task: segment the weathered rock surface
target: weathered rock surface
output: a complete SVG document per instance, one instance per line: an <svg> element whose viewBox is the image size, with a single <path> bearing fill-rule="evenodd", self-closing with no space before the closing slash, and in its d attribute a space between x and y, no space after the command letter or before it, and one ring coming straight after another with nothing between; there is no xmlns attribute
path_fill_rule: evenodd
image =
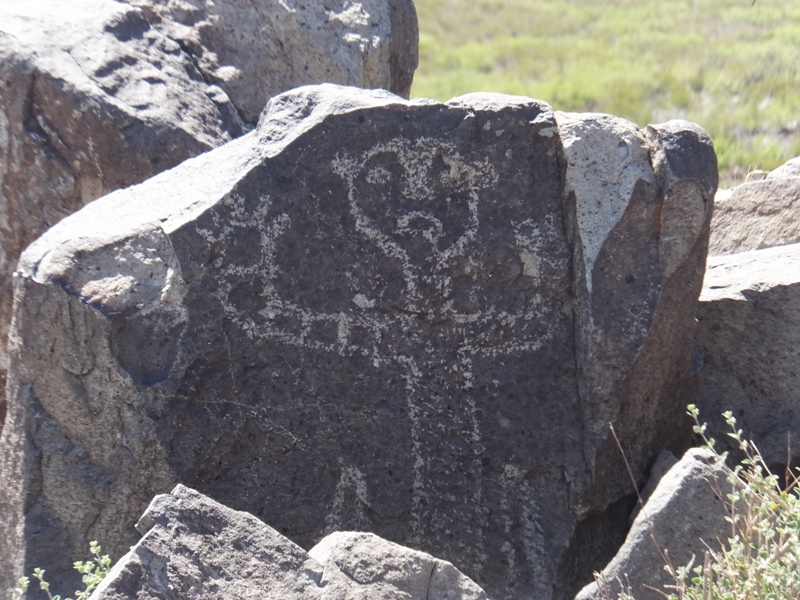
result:
<svg viewBox="0 0 800 600"><path fill-rule="evenodd" d="M659 456L651 469L644 487L639 490L639 497L636 505L629 516L629 523L632 524L641 509L641 505L649 500L662 478L679 460L669 451L664 451Z"/></svg>
<svg viewBox="0 0 800 600"><path fill-rule="evenodd" d="M140 8L157 29L176 41L191 58L204 79L224 89L244 121L252 124L257 121L269 98L298 86L326 82L362 87L386 89L407 99L418 60L418 33L416 13L412 0L367 0L356 3L339 0L332 2L290 0L276 3L256 3L246 0L231 0L208 2L201 0L124 0L129 4Z"/></svg>
<svg viewBox="0 0 800 600"><path fill-rule="evenodd" d="M719 195L715 204L714 215L712 220L709 255L714 256L725 255L796 243L800 242L800 177L776 177L745 183L734 188L726 196Z"/></svg>
<svg viewBox="0 0 800 600"><path fill-rule="evenodd" d="M779 468L789 460L797 461L797 451L791 452L787 437L800 438L800 412L795 404L798 386L796 341L800 332L797 292L800 242L800 176L800 160L793 159L770 173L766 179L738 186L717 198L712 225L708 268L698 313L697 343L704 360L699 406L712 434L725 449L736 451L736 445L727 438L728 428L720 414L728 410L733 412L746 437L756 442L770 465Z"/></svg>
<svg viewBox="0 0 800 600"><path fill-rule="evenodd" d="M679 448L691 431L675 425L692 396L688 385L695 305L702 278L717 165L709 139L694 125L677 121L643 130L606 115L555 115L545 103L518 97L471 95L442 104L332 86L302 88L273 99L256 131L133 188L113 193L58 224L25 251L16 280L9 417L0 442L0 508L8 517L0 527L0 577L16 578L22 565L49 565L54 576L65 576L67 558L93 538L118 555L136 541L131 526L151 498L180 482L267 521L306 548L336 529L362 529L454 562L494 598L569 598L614 552L609 548L582 549L581 538L601 539L607 511L631 493L628 476L607 427L612 422L639 478L664 447Z"/></svg>
<svg viewBox="0 0 800 600"><path fill-rule="evenodd" d="M718 549L729 534L730 526L724 519L728 514L724 501L732 485L726 481L727 471L724 465L719 464L713 452L703 449L691 449L665 474L635 520L624 544L612 561L599 573L597 581L588 585L577 595L575 600L605 600L613 598L630 586L630 592L636 600L664 600L665 585L675 584L663 567L665 549L674 567L686 566L695 555L695 565L702 564L707 547Z"/></svg>
<svg viewBox="0 0 800 600"><path fill-rule="evenodd" d="M584 433L585 453L592 473L604 474L595 493L605 494L608 504L628 486L629 477L621 462L616 442L608 434L608 423L616 423L617 434L639 477L664 449L685 449L674 441L680 436L684 410L679 397L694 397L697 381L690 360L694 298L701 285L707 248L707 233L717 182L716 159L709 139L699 127L681 120L645 129L644 136L633 126L607 116L559 116L559 126L567 162L565 191L567 198L567 229L573 244L576 296L575 308L576 356ZM651 161L655 172L646 166Z"/></svg>
<svg viewBox="0 0 800 600"><path fill-rule="evenodd" d="M800 355L797 341L800 337L800 244L785 246L710 258L697 315L699 323L695 342L704 360L701 374L700 410L702 418L708 422L711 433L725 447L731 446L726 434L730 430L720 415L727 410L732 411L747 438L755 441L770 466L787 462L787 434L791 435L795 465L800 434L800 408L797 401L800 377L797 367Z"/></svg>
<svg viewBox="0 0 800 600"><path fill-rule="evenodd" d="M92 596L92 600L155 599L179 598L183 600L221 598L293 600L329 599L334 600L486 600L485 593L451 564L428 555L386 541L372 534L342 532L329 535L308 553L273 529L249 514L232 510L180 484L170 494L156 496L136 526L144 537L116 565Z"/></svg>
<svg viewBox="0 0 800 600"><path fill-rule="evenodd" d="M800 157L795 157L769 173L768 178L800 177Z"/></svg>
<svg viewBox="0 0 800 600"><path fill-rule="evenodd" d="M331 82L371 88L378 87L407 95L417 60L417 23L412 0L395 0L278 2L161 0L77 0L64 5L46 0L3 0L0 4L0 234L0 427L5 413L6 340L11 310L11 275L21 250L53 224L92 200L115 189L127 187L234 138L253 127L268 98L282 91L309 83Z"/></svg>
<svg viewBox="0 0 800 600"><path fill-rule="evenodd" d="M309 555L323 566L323 574L332 579L342 573L350 583L347 598L386 598L432 600L486 600L487 596L483 590L450 563L388 541L370 533L360 532L336 532L327 536L309 551Z"/></svg>

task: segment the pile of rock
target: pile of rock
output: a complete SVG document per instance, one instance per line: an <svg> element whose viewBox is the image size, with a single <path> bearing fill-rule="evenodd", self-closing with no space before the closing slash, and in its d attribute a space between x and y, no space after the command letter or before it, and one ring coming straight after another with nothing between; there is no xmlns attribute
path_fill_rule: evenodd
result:
<svg viewBox="0 0 800 600"><path fill-rule="evenodd" d="M795 343L800 337L800 243L797 208L800 197L800 159L794 159L774 171L717 195L711 229L708 264L698 310L697 351L700 368L699 406L703 420L709 422L708 436L716 438L719 451L728 450L737 455L738 447L727 435L729 428L720 413L730 410L737 418L746 439L754 440L774 473L782 474L787 462L798 465L798 454L792 451L790 439L800 437L800 411L797 400L798 379L797 366L800 355ZM629 590L637 600L659 600L667 586L676 583L664 568L668 557L674 567L701 563L708 548L716 550L724 546L731 529L725 518L731 509L724 501L731 489L728 472L709 451L691 450L662 478L654 465L650 486L658 483L652 496L634 522L626 540L616 556L578 596L575 600L601 600Z"/></svg>
<svg viewBox="0 0 800 600"><path fill-rule="evenodd" d="M131 598L179 598L183 600L215 598L302 600L346 600L369 599L422 600L486 600L487 596L478 586L449 563L387 541L371 533L339 532L328 535L307 552L250 514L234 511L180 484L170 494L157 496L136 525L143 537L116 565L92 596L92 600L123 600Z"/></svg>
<svg viewBox="0 0 800 600"><path fill-rule="evenodd" d="M565 594L564 573L590 573L614 548L631 483L607 424L612 422L639 479L666 446L681 451L690 429L675 426L692 395L690 353L696 299L702 279L716 169L712 145L700 128L680 121L643 130L611 116L555 114L544 102L484 93L440 103L404 100L389 93L325 85L296 89L272 99L256 131L141 184L106 196L53 227L24 252L17 275L8 418L0 445L3 472L16 483L0 492L0 506L8 516L0 546L15 566L51 559L53 574L70 572L66 557L96 538L117 555L136 542L131 526L152 497L182 482L238 510L252 512L307 548L331 531L361 528L452 561L497 599ZM608 542L588 550L580 540L589 535Z"/></svg>
<svg viewBox="0 0 800 600"><path fill-rule="evenodd" d="M699 324L696 343L703 359L699 407L709 422L712 434L726 447L728 429L720 415L725 410L733 411L747 438L756 441L767 462L781 473L787 462L798 465L797 441L800 437L800 406L798 402L800 349L797 344L800 334L800 175L797 169L798 158L770 173L765 179L740 185L715 204L707 271L698 309Z"/></svg>
<svg viewBox="0 0 800 600"><path fill-rule="evenodd" d="M643 129L608 115L555 113L545 102L519 97L475 93L443 103L403 100L416 64L416 23L411 0L281 3L85 0L63 15L38 0L0 6L0 69L9 89L0 101L0 286L0 338L10 321L9 276L21 249L9 337L7 415L0 439L0 595L8 595L20 575L42 565L55 585L73 587L72 559L94 538L121 560L95 598L225 597L338 598L481 598L571 599L623 542L632 501L630 475L643 482L663 449L682 454L691 438L683 407L697 400L699 362L691 360L695 309L703 277L717 173L712 143L697 125L676 121ZM622 553L605 571L607 578L652 570L623 561L623 556L646 556L644 529L664 527L664 542L702 534L689 522L673 523L674 499L698 494L700 473L716 471L706 455L692 452L669 473L637 520ZM325 81L388 89L369 91L329 84L296 87ZM789 179L764 179L783 190Z"/></svg>

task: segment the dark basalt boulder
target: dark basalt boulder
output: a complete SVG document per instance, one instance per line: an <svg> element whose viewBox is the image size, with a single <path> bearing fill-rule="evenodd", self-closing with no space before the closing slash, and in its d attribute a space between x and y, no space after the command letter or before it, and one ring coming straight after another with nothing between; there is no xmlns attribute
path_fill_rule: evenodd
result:
<svg viewBox="0 0 800 600"><path fill-rule="evenodd" d="M644 129L608 115L554 114L548 105L526 98L477 93L446 102L407 101L388 93L325 85L294 90L272 100L256 131L130 189L114 192L58 224L24 252L16 278L9 417L0 442L0 510L8 516L0 526L1 589L36 564L66 578L70 555L94 538L118 556L136 541L133 525L152 497L182 482L238 510L248 511L306 549L337 529L362 530L451 561L495 598L570 598L616 551L609 545L589 548L584 540L604 538L633 490L608 426L611 422L639 480L664 448L681 451L691 431L680 419L694 395L689 361L695 308L703 277L711 206L717 182L715 154L707 135L691 123L673 122Z"/></svg>

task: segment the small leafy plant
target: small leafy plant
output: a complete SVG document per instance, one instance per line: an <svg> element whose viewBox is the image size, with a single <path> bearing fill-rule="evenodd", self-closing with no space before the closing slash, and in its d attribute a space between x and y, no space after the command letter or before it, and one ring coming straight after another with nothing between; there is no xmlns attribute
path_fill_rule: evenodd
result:
<svg viewBox="0 0 800 600"><path fill-rule="evenodd" d="M108 555L101 555L102 549L97 541L92 541L89 548L91 555L91 560L85 561L75 561L74 567L82 576L82 581L85 587L84 591L75 591L75 600L87 600L92 592L110 571L111 565L111 560ZM44 578L45 571L40 568L35 568L32 577L39 581L39 589L45 592L49 600L62 600L61 595L53 595L50 590L50 585ZM27 592L31 582L30 577L21 577L18 582L18 586L13 593L12 600L21 600ZM63 600L74 600L69 597Z"/></svg>
<svg viewBox="0 0 800 600"><path fill-rule="evenodd" d="M670 565L666 567L675 582L663 596L669 600L779 600L800 598L800 490L797 476L792 474L788 465L785 474L786 488L782 489L777 475L771 473L753 442L743 439L742 429L736 430L736 421L730 411L723 414L731 432L727 434L736 441L745 457L735 468L729 470L729 478L733 490L728 494L729 508L730 538L718 549L708 548L702 565L693 566L693 561L687 566L673 569ZM694 430L714 453L715 439L706 437L706 424L699 421L699 412L696 406L689 404L688 413L695 421ZM718 460L724 464L728 453L717 454Z"/></svg>

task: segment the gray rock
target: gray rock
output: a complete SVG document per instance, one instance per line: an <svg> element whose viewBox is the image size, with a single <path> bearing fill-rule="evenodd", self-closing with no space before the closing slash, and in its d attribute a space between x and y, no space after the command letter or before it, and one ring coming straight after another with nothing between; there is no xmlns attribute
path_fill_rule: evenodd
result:
<svg viewBox="0 0 800 600"><path fill-rule="evenodd" d="M637 503L634 509L629 516L629 523L632 523L638 515L641 509L641 505L647 502L655 490L658 484L666 473L679 461L670 451L664 451L659 456L650 471L646 484L639 492L639 498L637 498Z"/></svg>
<svg viewBox="0 0 800 600"><path fill-rule="evenodd" d="M292 600L486 600L485 593L451 564L389 542L368 533L335 533L324 539L309 553L251 515L233 510L179 484L172 493L155 497L136 527L144 536L116 565L91 596L91 600L156 599L179 598L183 600L221 598Z"/></svg>
<svg viewBox="0 0 800 600"><path fill-rule="evenodd" d="M689 437L677 423L685 422L683 398L695 397L697 381L689 367L695 305L703 277L710 214L717 183L716 159L707 136L697 125L678 120L639 131L633 124L607 115L570 115L558 113L559 127L565 150L566 168L567 226L574 253L575 284L576 354L586 457L592 473L601 478L592 490L590 505L599 501L595 494L604 494L607 506L629 490L629 475L620 459L617 444L608 433L608 423L613 423L635 473L641 478L664 448L682 453L689 443Z"/></svg>
<svg viewBox="0 0 800 600"><path fill-rule="evenodd" d="M751 182L763 180L767 178L770 173L764 170L756 169L748 173L746 177L745 182Z"/></svg>
<svg viewBox="0 0 800 600"><path fill-rule="evenodd" d="M791 159L779 167L770 172L768 176L770 178L800 177L800 156L795 158Z"/></svg>
<svg viewBox="0 0 800 600"><path fill-rule="evenodd" d="M417 61L417 24L412 0L397 0L276 2L161 0L77 0L64 5L46 0L3 0L0 4L0 80L4 81L0 101L0 428L5 414L6 341L11 312L11 275L23 248L56 222L102 194L132 185L251 130L268 99L281 91L309 83L331 82L371 88L382 87L407 96Z"/></svg>
<svg viewBox="0 0 800 600"><path fill-rule="evenodd" d="M228 0L210 3L200 0L124 0L129 4L139 7L161 32L178 42L189 55L205 79L225 90L245 122L255 123L270 97L297 86L326 82L355 86L385 89L407 98L418 61L418 33L416 13L412 0L367 0L356 3L339 0L331 2L289 0L284 2L255 3L248 0Z"/></svg>
<svg viewBox="0 0 800 600"><path fill-rule="evenodd" d="M151 497L180 482L265 520L306 548L335 530L362 529L452 562L496 598L564 598L578 590L558 588L567 570L573 587L607 560L575 542L632 491L607 425L612 421L640 479L663 448L681 446L690 431L674 425L693 396L685 391L696 300L701 284L716 163L709 139L691 124L674 122L644 131L607 115L555 115L546 104L526 98L473 94L443 104L326 85L295 90L272 100L256 131L135 187L113 193L60 223L25 251L17 278L8 423L0 440L0 510L11 516L0 527L0 576L15 577L20 565L51 564L53 575L65 574L71 550L95 538L117 554L135 541L131 526Z"/></svg>
<svg viewBox="0 0 800 600"><path fill-rule="evenodd" d="M747 438L755 441L768 463L779 468L787 462L787 434L791 435L794 458L793 464L797 464L797 441L800 437L800 409L797 402L797 391L800 387L800 374L797 370L800 332L800 245L794 244L738 254L710 258L697 315L699 323L695 342L704 359L699 406L703 419L709 422L710 432L725 449L735 449L726 434L730 430L720 415L725 411L732 411Z"/></svg>
<svg viewBox="0 0 800 600"><path fill-rule="evenodd" d="M576 596L575 600L605 600L615 597L628 586L635 600L664 600L665 585L675 584L665 569L665 551L674 567L687 566L694 555L696 564L703 564L703 558L708 546L717 550L730 532L730 526L725 519L728 514L724 501L732 486L726 479L728 470L718 462L713 452L703 449L691 449L666 473L634 521L625 543L614 558L597 577L597 581L588 585Z"/></svg>
<svg viewBox="0 0 800 600"><path fill-rule="evenodd" d="M329 535L309 551L309 555L323 566L323 576L339 577L343 574L351 583L347 598L379 599L460 600L487 600L485 592L450 563L435 558L427 554L398 545L367 532L336 532Z"/></svg>
<svg viewBox="0 0 800 600"><path fill-rule="evenodd" d="M740 185L732 190L727 198L718 196L712 220L709 255L718 256L796 243L800 241L800 178L795 177L787 178L769 178Z"/></svg>
<svg viewBox="0 0 800 600"><path fill-rule="evenodd" d="M321 566L301 548L250 514L232 510L188 488L178 485L171 494L156 496L137 526L143 537L116 565L91 596L92 600L155 599L209 599L213 598L272 599L298 599L344 598L346 589L344 577L329 571L323 575Z"/></svg>

